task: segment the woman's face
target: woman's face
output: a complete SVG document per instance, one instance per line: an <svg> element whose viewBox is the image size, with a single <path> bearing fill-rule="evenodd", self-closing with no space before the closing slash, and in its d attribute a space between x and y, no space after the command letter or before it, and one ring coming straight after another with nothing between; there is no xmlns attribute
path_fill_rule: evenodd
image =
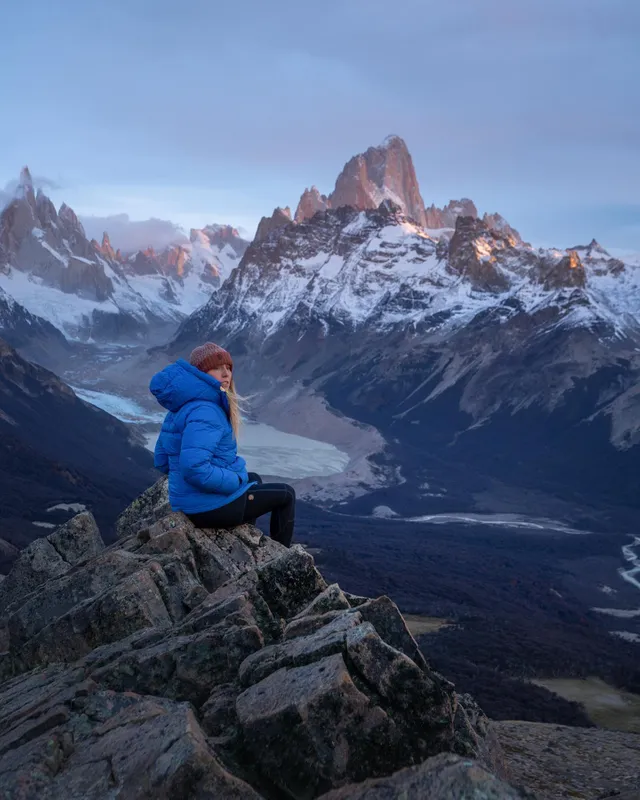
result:
<svg viewBox="0 0 640 800"><path fill-rule="evenodd" d="M229 389L231 383L232 373L232 369L228 365L224 364L209 371L207 373L219 381L224 389Z"/></svg>

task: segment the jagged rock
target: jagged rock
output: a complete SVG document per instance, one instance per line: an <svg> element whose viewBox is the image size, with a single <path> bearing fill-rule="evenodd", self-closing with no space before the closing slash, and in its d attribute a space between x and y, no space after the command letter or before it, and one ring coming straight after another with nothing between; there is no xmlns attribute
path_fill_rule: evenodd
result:
<svg viewBox="0 0 640 800"><path fill-rule="evenodd" d="M37 539L20 554L8 578L0 588L0 612L9 602L14 603L27 595L47 580L65 574L74 565L85 559L93 557L105 548L94 518L89 512L83 512L70 520L45 538Z"/></svg>
<svg viewBox="0 0 640 800"><path fill-rule="evenodd" d="M254 242L259 242L268 238L271 233L284 227L292 222L290 207L283 208L277 207L274 211L271 217L262 217L258 225L254 239Z"/></svg>
<svg viewBox="0 0 640 800"><path fill-rule="evenodd" d="M335 611L330 611L323 614L296 617L284 627L284 639L290 639L311 634L332 622L338 618L344 616L344 612L340 610Z"/></svg>
<svg viewBox="0 0 640 800"><path fill-rule="evenodd" d="M200 710L200 716L203 728L208 735L215 737L223 737L228 741L235 739L237 735L236 688L235 684L220 684L214 688L209 697Z"/></svg>
<svg viewBox="0 0 640 800"><path fill-rule="evenodd" d="M543 284L546 289L577 288L583 288L586 284L586 277L583 265L579 255L576 251L569 251L567 255L557 260L551 260L543 261L540 265L538 275L539 281Z"/></svg>
<svg viewBox="0 0 640 800"><path fill-rule="evenodd" d="M485 213L481 220L491 229L500 233L506 237L512 246L520 246L525 245L519 232L514 228L498 213L491 214Z"/></svg>
<svg viewBox="0 0 640 800"><path fill-rule="evenodd" d="M1 628L8 637L8 651L0 655L0 676L18 675L0 687L0 776L14 797L107 797L105 780L119 796L207 798L258 797L248 785L307 799L344 784L390 773L441 751L456 751L488 762L495 749L486 719L470 698L456 696L452 685L427 666L392 600L347 597L336 584L328 585L303 547L284 548L248 525L230 531L197 529L183 514L167 511L165 481L159 481L120 516L118 541L104 551L90 515L80 515L39 544L52 559L53 573L35 569L27 573L28 595L18 581L24 566L18 565L2 584L11 586ZM236 774L234 778L221 767L212 745ZM197 717L210 737L207 742Z"/></svg>
<svg viewBox="0 0 640 800"><path fill-rule="evenodd" d="M197 708L206 701L214 688L228 683L236 677L240 665L248 655L263 647L263 637L257 626L249 624L240 626L229 620L195 634L184 636L169 635L161 641L144 648L132 649L120 656L117 660L91 672L93 678L101 684L120 691L135 691L139 693L158 695L180 700L190 700Z"/></svg>
<svg viewBox="0 0 640 800"><path fill-rule="evenodd" d="M343 610L351 607L345 595L336 583L330 585L323 591L304 609L296 615L295 619L307 616L325 614L326 612Z"/></svg>
<svg viewBox="0 0 640 800"><path fill-rule="evenodd" d="M123 539L136 534L141 530L160 519L171 511L168 493L168 479L164 476L154 484L141 495L129 506L125 509L116 522L116 531L119 539Z"/></svg>
<svg viewBox="0 0 640 800"><path fill-rule="evenodd" d="M98 555L105 548L96 522L91 512L82 512L58 528L46 538L53 546L61 557L71 566Z"/></svg>
<svg viewBox="0 0 640 800"><path fill-rule="evenodd" d="M301 197L294 217L296 223L300 223L312 218L317 212L325 210L330 207L329 200L325 195L321 195L317 187L313 186L310 189L306 188Z"/></svg>
<svg viewBox="0 0 640 800"><path fill-rule="evenodd" d="M315 663L291 669L281 669L247 690L237 698L236 710L246 746L263 774L291 796L297 798L312 798L331 787L350 780L360 780L373 773L378 774L388 768L389 743L395 743L395 729L387 715L359 690L352 680L342 655L335 654Z"/></svg>
<svg viewBox="0 0 640 800"><path fill-rule="evenodd" d="M55 206L47 196L39 189L36 196L36 211L40 226L44 229L46 229L57 224L58 216Z"/></svg>
<svg viewBox="0 0 640 800"><path fill-rule="evenodd" d="M47 580L68 572L69 566L46 539L37 539L20 554L9 574L0 586L0 612L5 612L10 600L18 601Z"/></svg>
<svg viewBox="0 0 640 800"><path fill-rule="evenodd" d="M344 650L347 631L361 623L361 617L356 613L347 613L342 615L312 634L269 646L250 656L240 665L239 678L242 685L247 686L255 684L281 668L302 666L332 654Z"/></svg>
<svg viewBox="0 0 640 800"><path fill-rule="evenodd" d="M445 206L441 209L432 204L431 206L425 209L425 224L428 229L436 230L438 229L455 228L458 217L465 216L465 217L478 218L478 213L475 205L469 198L462 198L460 201L452 200Z"/></svg>
<svg viewBox="0 0 640 800"><path fill-rule="evenodd" d="M351 607L358 607L363 604L367 602L369 598L357 595L352 594L348 592L343 592L344 595L348 602Z"/></svg>
<svg viewBox="0 0 640 800"><path fill-rule="evenodd" d="M363 603L357 604L357 610L364 621L371 623L382 638L396 649L402 652L415 662L419 667L426 668L426 662L413 636L409 631L397 605L385 595L375 599L368 599Z"/></svg>
<svg viewBox="0 0 640 800"><path fill-rule="evenodd" d="M143 628L162 627L170 625L170 618L150 569L142 569L129 576L94 599L75 606L65 614L56 617L47 624L41 627L28 639L21 641L20 623L24 621L17 612L9 620L10 653L15 653L15 663L21 671L38 665L62 661L69 662L74 661L98 646L123 638Z"/></svg>
<svg viewBox="0 0 640 800"><path fill-rule="evenodd" d="M282 633L282 625L272 613L264 599L257 590L258 581L255 573L245 573L239 579L230 581L215 592L209 594L197 608L187 616L179 627L179 632L188 633L200 631L218 623L230 616L254 621L263 633L266 642L278 639Z"/></svg>
<svg viewBox="0 0 640 800"><path fill-rule="evenodd" d="M442 754L427 760L421 764L403 769L388 777L367 780L359 784L347 786L329 792L321 796L318 800L401 800L413 798L424 798L430 800L534 800L534 795L526 791L514 789L489 773L478 764L451 754Z"/></svg>
<svg viewBox="0 0 640 800"><path fill-rule="evenodd" d="M412 159L405 143L399 136L390 136L378 147L371 147L367 151L352 158L346 165L336 181L335 189L329 197L329 207L336 209L346 205L359 210L376 209L384 199L389 199L398 204L406 214L420 225L425 225L425 211Z"/></svg>
<svg viewBox="0 0 640 800"><path fill-rule="evenodd" d="M221 800L241 800L260 797L251 787L225 770L210 747L189 704L177 703L161 698L101 690L93 681L83 681L82 670L56 667L6 683L0 690L0 780L4 796L13 800L85 800L112 797L133 797L154 800L159 797L214 798Z"/></svg>
<svg viewBox="0 0 640 800"><path fill-rule="evenodd" d="M456 221L456 228L449 245L449 268L470 281L475 288L485 291L498 292L506 290L510 282L496 263L495 251L511 247L508 240L496 232L490 230L484 222L475 218L459 216Z"/></svg>
<svg viewBox="0 0 640 800"><path fill-rule="evenodd" d="M294 545L277 558L265 564L257 569L259 589L272 611L286 619L294 616L328 586L315 567L313 557L299 545Z"/></svg>

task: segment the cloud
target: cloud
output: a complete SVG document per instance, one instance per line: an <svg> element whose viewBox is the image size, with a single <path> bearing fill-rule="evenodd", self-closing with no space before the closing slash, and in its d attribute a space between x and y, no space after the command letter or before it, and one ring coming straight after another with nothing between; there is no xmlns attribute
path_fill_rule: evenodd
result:
<svg viewBox="0 0 640 800"><path fill-rule="evenodd" d="M188 241L182 228L171 221L154 218L143 220L131 220L126 213L103 217L95 216L81 216L80 218L88 238L92 238L101 241L104 231L108 233L111 242L114 247L125 252L131 252L152 246L159 251L171 245Z"/></svg>
<svg viewBox="0 0 640 800"><path fill-rule="evenodd" d="M19 179L12 179L2 188L0 188L0 210L4 208L15 197L19 184ZM35 190L42 189L45 193L47 190L54 191L62 188L61 184L55 180L44 176L32 175L32 181Z"/></svg>
<svg viewBox="0 0 640 800"><path fill-rule="evenodd" d="M63 187L58 181L44 176L32 175L32 181L35 190L41 189L44 191L54 191L59 190ZM6 184L3 191L5 195L7 194L13 196L15 193L19 185L19 179L13 179Z"/></svg>

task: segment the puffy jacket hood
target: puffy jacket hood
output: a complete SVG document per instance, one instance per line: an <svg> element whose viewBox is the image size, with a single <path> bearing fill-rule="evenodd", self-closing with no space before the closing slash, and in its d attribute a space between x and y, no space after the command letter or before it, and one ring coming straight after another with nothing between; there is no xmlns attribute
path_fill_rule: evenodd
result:
<svg viewBox="0 0 640 800"><path fill-rule="evenodd" d="M183 359L179 359L152 377L149 387L151 392L160 404L169 411L176 412L189 401L200 400L214 402L224 407L220 382L211 376L201 371Z"/></svg>

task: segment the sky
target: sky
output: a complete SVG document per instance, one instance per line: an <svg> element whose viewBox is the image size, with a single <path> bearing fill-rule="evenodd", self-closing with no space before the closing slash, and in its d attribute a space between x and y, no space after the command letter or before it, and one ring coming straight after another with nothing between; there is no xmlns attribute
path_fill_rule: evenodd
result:
<svg viewBox="0 0 640 800"><path fill-rule="evenodd" d="M385 0L324 0L320 3L254 0L111 0L107 2L24 0L3 6L0 34L0 187L13 181L26 163L56 203L65 201L99 228L106 217L123 214L138 222L153 219L149 231L197 228L212 222L230 223L249 232L276 206L296 205L303 188L314 184L328 194L347 159L392 134L403 136L412 154L425 204L443 205L452 198L471 197L481 211L501 212L527 239L538 245L568 247L595 238L611 248L640 251L640 8L637 0Z"/></svg>

